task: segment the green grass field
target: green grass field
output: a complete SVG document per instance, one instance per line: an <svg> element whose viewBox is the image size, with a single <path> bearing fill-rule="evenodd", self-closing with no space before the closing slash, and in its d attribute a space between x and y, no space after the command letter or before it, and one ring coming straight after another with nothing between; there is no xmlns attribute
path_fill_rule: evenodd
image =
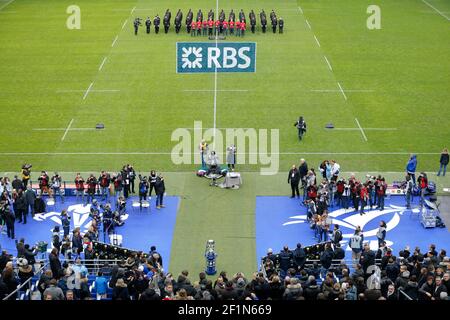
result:
<svg viewBox="0 0 450 320"><path fill-rule="evenodd" d="M245 183L240 191L212 189L192 174L197 165L173 165L169 154L176 143L171 141L171 132L177 128L192 128L195 121L203 121L203 127L212 127L214 120L214 74L175 74L176 41L208 41L203 38L193 38L184 31L177 35L172 24L170 32L146 35L143 26L136 38L131 24L135 17L161 16L168 7L174 15L178 9L208 12L216 7L216 1L132 0L73 1L59 0L0 0L0 171L17 172L23 163L32 163L35 172L42 169L60 172L118 170L124 163L132 163L138 171L158 170L167 174L168 193L182 196L172 250L171 272L187 269L198 273L203 267L203 252L206 239L215 238L219 252L219 268L232 272L240 270L249 273L255 270L254 208L256 195L287 194L285 171L302 157L315 167L324 159L335 158L346 172L403 172L410 153L418 153L418 171L434 171L438 169L440 151L448 145L450 130L450 35L449 30L450 2L445 0L376 0L306 0L302 1L254 0L219 1L219 8L226 11L243 9L248 17L249 9L269 11L273 9L286 21L284 34L261 33L259 23L256 34L247 33L244 38L229 37L226 41L252 41L257 43L257 73L217 74L217 104L216 125L220 128L280 129L280 175L259 176L259 165L239 165ZM381 9L381 30L370 30L366 27L367 7L376 3ZM81 7L81 30L68 30L66 8L73 3ZM307 118L308 130L305 140L299 144L293 124L300 114ZM92 128L100 122L105 124L105 130L65 130L71 122L71 129ZM327 131L324 126L331 121L338 128L353 129ZM440 178L438 186L449 185L450 180ZM198 89L213 90L209 92L187 92ZM221 91L238 89L249 91L241 92ZM243 253L237 260L235 250ZM401 177L400 173L387 176Z"/></svg>

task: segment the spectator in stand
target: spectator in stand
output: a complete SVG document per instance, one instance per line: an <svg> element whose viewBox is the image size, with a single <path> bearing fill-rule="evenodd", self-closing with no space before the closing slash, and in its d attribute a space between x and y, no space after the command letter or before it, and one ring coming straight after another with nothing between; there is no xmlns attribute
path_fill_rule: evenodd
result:
<svg viewBox="0 0 450 320"><path fill-rule="evenodd" d="M441 172L443 173L443 176L445 176L447 166L449 162L449 153L447 148L444 148L442 152L440 158L440 166L437 176L440 176Z"/></svg>
<svg viewBox="0 0 450 320"><path fill-rule="evenodd" d="M384 220L380 221L380 222L378 230L376 234L378 241L378 247L380 248L385 241L387 228L386 222Z"/></svg>
<svg viewBox="0 0 450 320"><path fill-rule="evenodd" d="M61 288L57 287L57 282L55 279L51 279L48 288L46 288L43 294L46 300L63 300L65 299L64 294Z"/></svg>
<svg viewBox="0 0 450 320"><path fill-rule="evenodd" d="M412 154L407 164L406 168L406 172L411 178L415 187L416 183L415 173L417 166L417 156L414 154Z"/></svg>
<svg viewBox="0 0 450 320"><path fill-rule="evenodd" d="M55 248L54 247L49 255L49 262L51 271L54 279L59 279L60 274L62 270L61 261L60 263L59 257L59 253L57 249Z"/></svg>
<svg viewBox="0 0 450 320"><path fill-rule="evenodd" d="M19 189L24 190L25 190L22 180L19 179L17 175L15 175L11 185L12 185L12 189L19 190Z"/></svg>
<svg viewBox="0 0 450 320"><path fill-rule="evenodd" d="M74 181L76 190L76 201L80 200L79 199L80 196L81 198L81 200L84 204L84 193L85 187L84 185L85 181L82 177L80 173L77 173L76 177Z"/></svg>
<svg viewBox="0 0 450 320"><path fill-rule="evenodd" d="M292 251L290 251L288 246L286 244L281 252L280 250L279 258L280 266L280 270L281 268L282 272L281 276L284 277L288 269L292 267L293 255Z"/></svg>
<svg viewBox="0 0 450 320"><path fill-rule="evenodd" d="M306 261L306 256L305 252L300 243L298 243L295 250L293 251L293 255L294 263L295 267L299 270L303 269L304 265Z"/></svg>
<svg viewBox="0 0 450 320"><path fill-rule="evenodd" d="M33 268L28 262L25 258L19 258L17 262L19 268L18 272L18 276L20 280L20 284L23 285L28 279L32 278L34 274L33 272ZM28 285L25 287L29 289L31 288L31 282L28 282Z"/></svg>

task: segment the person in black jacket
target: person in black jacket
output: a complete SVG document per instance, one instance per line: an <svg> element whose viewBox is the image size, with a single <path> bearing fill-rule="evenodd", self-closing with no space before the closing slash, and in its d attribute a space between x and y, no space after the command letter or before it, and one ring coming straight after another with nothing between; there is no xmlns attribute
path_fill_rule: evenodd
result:
<svg viewBox="0 0 450 320"><path fill-rule="evenodd" d="M32 189L30 185L27 188L26 192L25 190L25 196L27 204L27 210L26 215L28 212L30 208L31 210L31 214L33 218L35 213L34 209L34 205L36 197L36 192Z"/></svg>
<svg viewBox="0 0 450 320"><path fill-rule="evenodd" d="M320 257L320 261L323 269L328 270L331 266L334 255L334 253L331 247L330 243L326 243L325 248Z"/></svg>
<svg viewBox="0 0 450 320"><path fill-rule="evenodd" d="M370 248L369 244L367 242L364 246L364 248L360 258L360 262L359 263L361 264L365 274L367 273L367 270L370 265L374 265L375 263L375 254ZM396 277L392 280L395 281Z"/></svg>
<svg viewBox="0 0 450 320"><path fill-rule="evenodd" d="M286 273L288 269L292 267L293 258L293 254L292 251L290 251L287 245L280 251L279 257L280 269Z"/></svg>
<svg viewBox="0 0 450 320"><path fill-rule="evenodd" d="M129 290L128 290L127 286L122 278L118 278L117 281L113 290L112 300L130 300Z"/></svg>
<svg viewBox="0 0 450 320"><path fill-rule="evenodd" d="M298 198L300 197L299 193L299 189L300 175L299 170L295 167L297 166L293 165L289 172L288 177L288 183L292 184L291 185L292 194L291 198L294 198L296 194Z"/></svg>
<svg viewBox="0 0 450 320"><path fill-rule="evenodd" d="M153 22L154 27L155 29L155 33L157 34L159 33L160 19L159 15L157 14L154 19Z"/></svg>
<svg viewBox="0 0 450 320"><path fill-rule="evenodd" d="M163 200L165 189L164 177L160 174L159 174L156 180L155 185L155 190L157 198L156 201L156 208L158 209L166 207L163 204Z"/></svg>
<svg viewBox="0 0 450 320"><path fill-rule="evenodd" d="M21 189L19 189L18 194L18 196L16 200L16 210L17 210L16 215L18 218L20 223L21 222L23 221L23 225L27 223L27 201L25 195Z"/></svg>
<svg viewBox="0 0 450 320"><path fill-rule="evenodd" d="M446 147L442 152L440 158L440 166L439 170L437 174L437 176L440 176L441 172L442 170L443 172L443 176L445 176L446 170L446 168L449 162L449 155L448 150Z"/></svg>
<svg viewBox="0 0 450 320"><path fill-rule="evenodd" d="M34 210L35 214L38 213L45 213L46 211L46 205L44 201L40 195L38 195L35 200L34 203Z"/></svg>
<svg viewBox="0 0 450 320"><path fill-rule="evenodd" d="M6 226L7 230L7 234L8 238L15 239L15 215L11 210L7 201L1 201L0 204L0 213L3 218L5 221Z"/></svg>
<svg viewBox="0 0 450 320"><path fill-rule="evenodd" d="M49 258L50 268L52 272L53 278L58 279L61 271L62 269L61 263L59 259L59 253L57 249L55 248L54 247L49 255Z"/></svg>
<svg viewBox="0 0 450 320"><path fill-rule="evenodd" d="M298 243L296 248L293 252L294 264L297 268L299 270L303 269L304 265L306 261L306 254L300 243Z"/></svg>

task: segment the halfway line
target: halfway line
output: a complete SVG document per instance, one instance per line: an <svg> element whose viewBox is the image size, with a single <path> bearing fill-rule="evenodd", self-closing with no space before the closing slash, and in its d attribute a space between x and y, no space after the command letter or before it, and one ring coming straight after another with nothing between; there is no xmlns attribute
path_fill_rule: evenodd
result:
<svg viewBox="0 0 450 320"><path fill-rule="evenodd" d="M127 23L128 19L126 20L125 21L122 26L122 31Z"/></svg>
<svg viewBox="0 0 450 320"><path fill-rule="evenodd" d="M301 7L299 6L298 8L301 14L303 14L303 11Z"/></svg>
<svg viewBox="0 0 450 320"><path fill-rule="evenodd" d="M333 71L332 67L329 61L325 55L324 58L331 72L332 71Z"/></svg>
<svg viewBox="0 0 450 320"><path fill-rule="evenodd" d="M318 39L314 34L314 37L318 46L321 47L320 43L319 43Z"/></svg>
<svg viewBox="0 0 450 320"><path fill-rule="evenodd" d="M310 24L309 23L307 19L305 19L307 26L308 24L309 29L312 29Z"/></svg>

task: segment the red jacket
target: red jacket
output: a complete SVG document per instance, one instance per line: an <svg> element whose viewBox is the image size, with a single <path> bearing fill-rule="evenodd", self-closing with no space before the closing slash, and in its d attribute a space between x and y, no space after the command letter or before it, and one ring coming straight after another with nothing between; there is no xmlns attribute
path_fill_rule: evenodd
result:
<svg viewBox="0 0 450 320"><path fill-rule="evenodd" d="M246 28L246 23L245 22L241 22L240 24L240 28L241 30L245 30Z"/></svg>
<svg viewBox="0 0 450 320"><path fill-rule="evenodd" d="M212 28L214 24L215 23L211 20L209 20L208 23L209 28Z"/></svg>

